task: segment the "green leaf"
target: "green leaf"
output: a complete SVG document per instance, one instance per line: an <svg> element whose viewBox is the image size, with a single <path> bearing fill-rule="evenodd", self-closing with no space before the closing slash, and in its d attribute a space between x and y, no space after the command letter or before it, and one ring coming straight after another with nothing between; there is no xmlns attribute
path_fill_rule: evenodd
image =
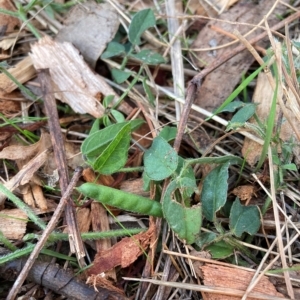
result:
<svg viewBox="0 0 300 300"><path fill-rule="evenodd" d="M234 101L230 103L220 110L219 113L224 112L233 112L237 109L244 106L245 104L245 103L239 100L235 101Z"/></svg>
<svg viewBox="0 0 300 300"><path fill-rule="evenodd" d="M203 212L205 217L210 221L214 221L216 212L220 210L224 205L226 201L227 197L227 193L228 185L227 181L228 179L228 171L229 163L227 163L217 167L210 172L205 178L203 182L203 187L201 197L203 208Z"/></svg>
<svg viewBox="0 0 300 300"><path fill-rule="evenodd" d="M177 167L178 163L178 156L175 150L162 138L158 136L154 139L152 144L150 148L145 152L144 157L144 161L145 171L149 178L157 181L162 180L168 177L173 173L174 173Z"/></svg>
<svg viewBox="0 0 300 300"><path fill-rule="evenodd" d="M120 123L125 122L125 118L123 114L120 112L114 109L111 109L110 114L111 112L111 114L117 122L118 123Z"/></svg>
<svg viewBox="0 0 300 300"><path fill-rule="evenodd" d="M88 197L96 200L106 205L110 205L118 208L134 212L158 217L162 217L163 215L161 204L159 202L140 196L130 193L122 191L105 186L92 183L84 183L78 188L77 188L79 192Z"/></svg>
<svg viewBox="0 0 300 300"><path fill-rule="evenodd" d="M87 159L91 159L99 156L101 153L116 136L121 129L122 129L125 124L129 123L131 126L131 131L135 130L136 129L141 125L145 122L144 121L139 119L134 120L115 124L109 126L103 129L93 133L88 136L84 141L81 147L81 151L84 156L86 156Z"/></svg>
<svg viewBox="0 0 300 300"><path fill-rule="evenodd" d="M202 219L202 212L201 205L199 204L192 207L185 207L174 199L175 195L175 190L179 188L182 193L182 189L194 187L193 186L195 183L188 178L183 178L180 183L176 181L173 181L169 184L163 197L162 206L164 215L169 225L172 229L178 236L180 238L186 241L187 244L192 244L196 239L201 229Z"/></svg>
<svg viewBox="0 0 300 300"><path fill-rule="evenodd" d="M206 119L206 122L221 111L239 95L239 93L243 91L252 80L265 68L268 63L269 62L266 62L262 65L255 71L246 78L245 79L229 96L223 103L216 111L214 111L213 115Z"/></svg>
<svg viewBox="0 0 300 300"><path fill-rule="evenodd" d="M297 166L293 163L288 164L282 165L282 168L286 170L297 171Z"/></svg>
<svg viewBox="0 0 300 300"><path fill-rule="evenodd" d="M122 44L113 41L109 43L105 51L105 52L102 53L101 58L104 59L110 58L116 56L123 54L125 54L125 48Z"/></svg>
<svg viewBox="0 0 300 300"><path fill-rule="evenodd" d="M166 62L164 58L164 57L157 53L153 53L152 51L148 49L143 49L145 50L141 50L139 53L129 55L141 61L146 64L153 65L161 64Z"/></svg>
<svg viewBox="0 0 300 300"><path fill-rule="evenodd" d="M213 259L224 259L232 255L234 250L234 248L233 246L228 244L223 241L220 241L206 247L205 250L209 251L212 256Z"/></svg>
<svg viewBox="0 0 300 300"><path fill-rule="evenodd" d="M99 131L100 126L100 122L101 120L99 117L97 120L96 118L89 133L89 135L90 135L98 131Z"/></svg>
<svg viewBox="0 0 300 300"><path fill-rule="evenodd" d="M141 42L140 38L144 31L145 31L149 28L155 26L156 22L154 14L152 10L150 9L145 9L138 12L133 16L129 29L128 37L130 42L134 45L139 45Z"/></svg>
<svg viewBox="0 0 300 300"><path fill-rule="evenodd" d="M103 106L106 108L108 108L110 104L114 99L115 96L113 95L107 95L103 100Z"/></svg>
<svg viewBox="0 0 300 300"><path fill-rule="evenodd" d="M247 103L249 104L245 104L244 107L239 110L232 118L230 122L233 123L239 123L243 124L253 116L256 110L257 104L251 103Z"/></svg>
<svg viewBox="0 0 300 300"><path fill-rule="evenodd" d="M183 191L183 197L185 198L189 197L194 193L197 186L196 183L196 181L193 169L191 166L187 166L185 165L185 161L182 157L178 156L178 165L176 170L174 174L173 173L173 177L178 177L179 183L180 181L180 180L188 178L194 184L190 184L190 188L185 188Z"/></svg>
<svg viewBox="0 0 300 300"><path fill-rule="evenodd" d="M93 165L93 168L97 171L102 174L111 174L117 171L124 166L127 160L128 155L128 151L130 143L130 137L131 127L129 123L126 123L122 128L108 146L104 150L101 154L96 160Z"/></svg>
<svg viewBox="0 0 300 300"><path fill-rule="evenodd" d="M202 232L197 238L195 241L195 244L202 249L203 249L203 247L207 245L212 243L217 237L217 234L213 232Z"/></svg>
<svg viewBox="0 0 300 300"><path fill-rule="evenodd" d="M113 78L116 83L120 84L126 81L131 75L131 73L129 72L124 71L117 69L112 69L111 72Z"/></svg>
<svg viewBox="0 0 300 300"><path fill-rule="evenodd" d="M231 230L237 237L241 237L241 235L245 232L246 232L251 235L255 234L258 230L260 226L260 216L258 208L255 206L245 206L241 205L239 199L237 198L233 204L231 209L229 226Z"/></svg>
<svg viewBox="0 0 300 300"><path fill-rule="evenodd" d="M159 136L163 138L168 142L169 142L175 139L177 134L177 129L176 127L166 126L160 131Z"/></svg>
<svg viewBox="0 0 300 300"><path fill-rule="evenodd" d="M146 81L148 80L145 78L144 77L143 82L142 80L144 90L147 96L147 98L151 105L155 106L155 98L153 94Z"/></svg>

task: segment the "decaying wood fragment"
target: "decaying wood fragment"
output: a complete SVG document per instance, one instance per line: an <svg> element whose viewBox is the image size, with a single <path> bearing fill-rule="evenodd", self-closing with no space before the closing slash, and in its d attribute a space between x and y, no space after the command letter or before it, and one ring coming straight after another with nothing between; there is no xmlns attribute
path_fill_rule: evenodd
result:
<svg viewBox="0 0 300 300"><path fill-rule="evenodd" d="M39 73L39 78L43 94L43 98L46 112L53 149L55 161L58 169L60 187L63 194L64 194L68 187L69 183L69 177L63 138L60 126L59 121L55 98L54 98L49 69L42 69ZM68 226L69 235L70 249L72 253L75 253L82 268L85 264L83 258L85 255L83 244L79 231L74 208L72 203L68 197L68 204L65 209L66 222Z"/></svg>
<svg viewBox="0 0 300 300"><path fill-rule="evenodd" d="M99 291L95 291L94 287L89 286L82 282L77 280L72 274L54 264L50 264L46 262L36 261L27 276L27 280L32 281L44 287L52 290L56 293L66 296L70 299L81 300L89 299L94 300L124 300L128 299L124 295L99 287L96 289ZM2 277L6 276L6 280L15 280L15 276L21 271L27 259L17 259L0 266L0 272Z"/></svg>
<svg viewBox="0 0 300 300"><path fill-rule="evenodd" d="M53 86L53 90L56 98L70 105L74 111L83 114L88 113L97 118L101 117L104 112L104 108L101 103L101 95L114 95L116 99L117 96L113 89L105 82L103 78L92 71L85 62L77 49L71 44L67 42L62 43L56 42L49 37L46 36L33 45L31 56L36 69L49 69Z"/></svg>
<svg viewBox="0 0 300 300"><path fill-rule="evenodd" d="M251 280L253 276L253 272L248 271L234 268L227 267L219 265L210 264L206 264L200 267L204 277L204 283L206 286L222 288L230 288L234 290L246 291ZM273 285L266 276L263 276L257 285L253 288L253 292L257 292L266 295L285 298L281 293L278 293ZM236 300L241 299L240 296L230 295L226 295L218 294L214 294L205 292L205 299L210 300ZM257 300L257 298L249 297L246 299L253 300Z"/></svg>
<svg viewBox="0 0 300 300"><path fill-rule="evenodd" d="M18 81L22 84L35 77L36 73L36 72L32 64L31 58L30 57L26 57L26 58L22 60L13 67L9 68L7 71ZM17 89L17 85L12 81L3 73L1 74L0 75L0 91L1 91L8 94L16 89Z"/></svg>
<svg viewBox="0 0 300 300"><path fill-rule="evenodd" d="M34 174L45 162L48 158L48 155L50 151L49 148L38 155L28 163L12 178L4 184L5 187L11 191L12 191L21 184L26 184L31 179ZM4 194L0 193L0 207L4 202L6 198Z"/></svg>

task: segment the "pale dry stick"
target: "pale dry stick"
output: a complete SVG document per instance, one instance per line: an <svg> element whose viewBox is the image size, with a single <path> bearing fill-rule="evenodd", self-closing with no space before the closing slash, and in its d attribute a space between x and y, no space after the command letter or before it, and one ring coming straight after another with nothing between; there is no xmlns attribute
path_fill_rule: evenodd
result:
<svg viewBox="0 0 300 300"><path fill-rule="evenodd" d="M63 195L69 183L69 177L66 159L66 154L64 150L64 143L58 116L57 108L51 81L50 73L49 69L39 69L38 75L43 95L45 111L48 118L48 123L52 146L53 146L54 157L59 174L59 184ZM84 260L85 252L84 246L80 235L77 222L75 209L71 202L66 206L65 213L65 217L68 228L69 243L71 252L76 254L80 266L83 267L86 265Z"/></svg>
<svg viewBox="0 0 300 300"><path fill-rule="evenodd" d="M280 211L287 220L287 222L291 224L291 227L288 228L293 228L298 234L299 235L300 235L300 231L294 223L294 221L293 223L281 208L277 203L277 207L279 211L280 209ZM268 196L270 198L272 198L272 196L269 192L261 182L255 174L252 174L253 178L254 177L261 187L265 192Z"/></svg>
<svg viewBox="0 0 300 300"><path fill-rule="evenodd" d="M284 64L282 64L282 71L285 77L285 79L286 83L292 92L296 100L298 105L300 106L300 97L297 90L300 88L294 86L294 84L290 78L289 74L288 73ZM289 97L289 95L287 91L287 89L285 89L284 92L285 96L288 97ZM296 115L299 121L299 118L296 113Z"/></svg>
<svg viewBox="0 0 300 300"><path fill-rule="evenodd" d="M282 70L282 65L281 52L276 45L274 40L267 22L265 22L266 27L270 42L274 51L274 54L276 58L277 64L279 65L278 69L278 73L281 80L280 82L282 82L282 77L280 77ZM287 110L285 105L281 97L277 97L279 104L284 116L288 121L290 125L295 133L299 141L300 141L300 133L298 130L298 129L292 121ZM288 76L286 76L286 80L288 80Z"/></svg>
<svg viewBox="0 0 300 300"><path fill-rule="evenodd" d="M221 261L217 261L212 259L197 257L198 256L189 255L181 253L169 251L167 250L163 250L164 253L174 256L177 256L188 259L189 258L192 260L197 261L201 261L199 262L214 264L223 266L235 269L242 270L254 273L257 271L255 270L240 266L227 263ZM253 247L253 245L245 243L239 241L240 243L241 244L247 247L251 247L259 251L263 251L267 253L268 251L265 249L258 247ZM283 278L283 277L277 274L269 273L271 274L263 274L269 277L272 277ZM300 279L294 278L292 278L292 281L296 282L300 282ZM278 255L279 255L277 252L271 251L271 254Z"/></svg>
<svg viewBox="0 0 300 300"><path fill-rule="evenodd" d="M179 28L179 23L177 18L175 18L176 15L175 0L166 0L165 3L167 13L169 17L167 20L169 37L170 42L174 37L175 39L171 48L170 55L171 59L173 82L174 94L180 97L184 97L185 92L184 81L184 77L182 56L181 43L179 39L179 34L175 36L175 35ZM181 114L181 105L177 102L175 103L176 115L176 120L179 121Z"/></svg>
<svg viewBox="0 0 300 300"><path fill-rule="evenodd" d="M248 41L239 31L235 29L233 32L233 33L244 45L247 49L253 56L256 60L261 66L265 63L256 50Z"/></svg>
<svg viewBox="0 0 300 300"><path fill-rule="evenodd" d="M241 300L246 300L249 295L249 294L253 289L262 277L264 275L265 271L262 272L261 270L264 266L264 264L267 259L271 253L277 242L278 238L277 236L273 241L271 245L269 246L268 250L264 255L263 259L261 260L259 265L255 271L255 272ZM285 224L281 229L281 233L283 233L283 232L287 227ZM262 276L259 275L262 274Z"/></svg>
<svg viewBox="0 0 300 300"><path fill-rule="evenodd" d="M291 76L293 85L296 90L296 94L300 95L299 94L299 86L297 78L296 71L294 65L293 56L291 46L291 42L289 34L288 25L289 24L285 24L285 36L287 51L288 56L288 60L290 68Z"/></svg>
<svg viewBox="0 0 300 300"><path fill-rule="evenodd" d="M254 287L265 274L274 264L280 257L280 254L277 254L269 263L265 268L264 271L261 272L253 282L251 282L251 286L249 285L247 290L248 292L248 288L251 291ZM283 249L284 251L287 250L288 246L289 248L291 244L299 238L299 234L295 235ZM250 295L247 293L248 298ZM278 242L278 237L276 237L276 238ZM291 281L292 281L293 278L290 278ZM291 283L290 281L290 285ZM245 297L244 299L246 299ZM292 299L294 299L293 297ZM284 272L285 274L285 271Z"/></svg>
<svg viewBox="0 0 300 300"><path fill-rule="evenodd" d="M269 163L270 182L271 184L271 192L273 207L276 231L278 239L278 246L280 254L281 262L284 269L288 268L285 257L284 253L284 249L282 237L280 233L280 221L277 203L276 200L276 193L275 182L273 166L272 153L272 152L270 145L268 149ZM294 299L294 293L293 288L291 284L289 272L285 271L284 274L288 295L293 299Z"/></svg>
<svg viewBox="0 0 300 300"><path fill-rule="evenodd" d="M241 45L232 50L228 51L217 60L216 60L210 65L193 78L194 83L195 82L200 81L207 75L234 56L238 53L246 49L245 45ZM285 24L290 22L300 17L300 11L296 13L295 13L284 20L278 23L271 28L274 32L275 31L285 26ZM267 36L268 33L264 32L249 40L249 44L253 44L257 42L266 36Z"/></svg>
<svg viewBox="0 0 300 300"><path fill-rule="evenodd" d="M286 216L288 217L284 219L285 228L285 236L287 243L289 243L290 237L290 231L289 231L287 219L289 219L291 222L292 216L290 215L291 216ZM286 204L283 191L280 191L280 197L283 208L284 214L287 215ZM289 262L287 263L290 265L292 265L292 250L290 247L287 249L288 253L287 252Z"/></svg>
<svg viewBox="0 0 300 300"><path fill-rule="evenodd" d="M9 300L14 300L16 297L18 292L26 278L29 271L33 265L40 252L46 243L49 236L54 229L61 215L76 184L80 177L82 172L82 168L78 167L75 171L73 177L70 182L55 211L52 217L42 235L36 245L34 249L27 260L23 268L10 291L6 299Z"/></svg>
<svg viewBox="0 0 300 300"><path fill-rule="evenodd" d="M171 287L189 290L197 291L201 292L217 294L222 295L226 295L238 297L238 296L242 297L243 293L243 291L236 289L226 288L222 287L206 286L202 285L192 284L177 282L169 282L157 280L147 279L141 279L135 278L123 277L124 280L127 280L143 282L147 282L158 285L163 285L167 287ZM256 299L269 300L290 300L290 298L282 297L271 296L264 294L256 292L253 292L248 296Z"/></svg>
<svg viewBox="0 0 300 300"><path fill-rule="evenodd" d="M218 116L214 115L210 112L196 105L192 104L192 105L191 109L204 115L212 119L222 125L227 126L229 122L225 120ZM156 88L167 96L183 104L186 102L183 98L178 97L173 93L166 88L160 86L155 84ZM245 136L261 145L265 142L261 139L250 133L246 131L241 131L240 133ZM113 61L108 59L104 59L103 61L104 61L111 66L117 68L121 67L120 66L119 64ZM108 80L106 80L107 82L121 90L125 91L125 89L120 88L122 87L117 86L112 82ZM149 86L153 87L152 83L150 81L146 81L146 82ZM132 95L129 91L129 96L136 100L139 100ZM130 72L131 70L125 68L124 70Z"/></svg>
<svg viewBox="0 0 300 300"><path fill-rule="evenodd" d="M300 10L298 9L293 6L289 4L284 1L280 0L279 2L283 5L287 7L293 11L296 12Z"/></svg>
<svg viewBox="0 0 300 300"><path fill-rule="evenodd" d="M249 51L255 58L260 65L264 65L264 62L260 56L254 48L239 32L235 31L234 33L241 41ZM282 105L280 105L286 118L296 134L298 138L300 137L300 133L298 133L298 129L297 128L294 124L289 116L287 111L284 105L280 104ZM271 73L266 71L265 73L271 86L274 91L275 89L275 83ZM278 93L277 98L278 102L281 103L283 102L279 94ZM275 58L277 58L277 62L278 61L282 62L278 55L276 57L276 51L275 54ZM279 75L281 71L281 67L278 68ZM289 96L287 92L285 94L289 100ZM270 36L270 38L271 44L273 40ZM274 48L274 44L273 45L272 43L273 47L275 51L276 47ZM285 77L288 79L288 76ZM282 79L280 82L282 83ZM300 116L297 117L300 118Z"/></svg>
<svg viewBox="0 0 300 300"><path fill-rule="evenodd" d="M192 48L188 49L183 48L183 50L193 51L196 52L205 51L209 51L221 49L232 45L237 43L238 41L236 40L222 45L220 46L208 48ZM227 22L231 24L244 25L249 25L254 27L250 30L245 34L244 33L244 37L246 37L255 31L256 29L261 28L261 26L264 22L264 17L259 23L254 25L254 24L243 23L235 22ZM279 0L276 0L272 7L271 7L269 11L266 15L266 18L268 18L272 13L278 4ZM215 19L215 20L219 21L223 21L224 20ZM214 18L207 18L213 20L214 20Z"/></svg>
<svg viewBox="0 0 300 300"><path fill-rule="evenodd" d="M247 247L248 248L267 253L268 250L264 249L266 248L259 247L255 245L246 243L246 242L241 241L237 240L237 242L243 246ZM200 229L204 232L208 232L211 233L212 231L205 229L207 228L202 228ZM300 261L300 259L293 258L293 261L299 263ZM278 255L278 253L274 251L271 251L271 254L274 255ZM269 276L281 277L274 274L266 274ZM298 282L300 283L300 279L292 279L293 281ZM293 228L294 227L289 225L288 224L289 228ZM266 222L265 220L264 225ZM289 257L287 256L286 256L287 258ZM222 221L221 219L220 221Z"/></svg>

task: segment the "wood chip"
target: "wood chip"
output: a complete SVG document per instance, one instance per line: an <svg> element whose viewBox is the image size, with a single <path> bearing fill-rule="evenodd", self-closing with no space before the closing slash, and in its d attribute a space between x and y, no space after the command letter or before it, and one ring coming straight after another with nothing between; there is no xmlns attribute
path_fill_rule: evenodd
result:
<svg viewBox="0 0 300 300"><path fill-rule="evenodd" d="M8 69L8 72L18 81L23 84L34 77L35 77L36 72L32 64L31 58L30 57L26 57L26 58L22 60L13 67ZM17 85L13 82L3 73L1 74L0 75L0 91L1 91L8 94L17 89Z"/></svg>
<svg viewBox="0 0 300 300"><path fill-rule="evenodd" d="M200 268L204 276L204 284L208 286L214 287L225 288L229 288L242 291L246 291L251 280L254 274L249 271L211 264L206 264ZM280 297L285 298L281 293L278 293L273 285L265 275L262 278L252 291L257 292L266 295ZM240 300L241 298L233 295L231 296L216 294L205 293L205 299L210 300ZM257 300L257 298L249 297L248 296L247 300Z"/></svg>

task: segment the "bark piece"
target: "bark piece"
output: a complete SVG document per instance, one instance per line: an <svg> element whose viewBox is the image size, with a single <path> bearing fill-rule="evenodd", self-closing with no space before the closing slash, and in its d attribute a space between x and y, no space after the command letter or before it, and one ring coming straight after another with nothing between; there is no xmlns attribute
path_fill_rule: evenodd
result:
<svg viewBox="0 0 300 300"><path fill-rule="evenodd" d="M59 32L56 37L57 42L70 42L79 50L89 65L94 69L98 59L106 47L107 43L113 39L119 27L119 21L118 16L115 10L113 10L112 6L107 4L98 4L94 2L86 2L86 3L75 6L70 12L67 18L64 22L64 27ZM99 28L105 28L105 30L99 30Z"/></svg>
<svg viewBox="0 0 300 300"><path fill-rule="evenodd" d="M204 277L204 284L208 286L218 287L229 288L242 291L246 291L247 288L253 276L253 272L218 265L210 264L206 264L200 267ZM252 291L257 292L266 295L280 297L285 298L281 293L278 293L273 285L266 276L263 276L259 282ZM231 296L216 294L205 293L206 298L204 299L211 300L237 300L241 298L238 296ZM247 300L255 300L258 298L248 297Z"/></svg>
<svg viewBox="0 0 300 300"><path fill-rule="evenodd" d="M249 50L246 49L223 64L213 72L206 76L200 89L196 99L195 104L207 110L212 111L221 105L226 98L228 97L240 80L243 73L245 73L254 61L253 55L247 51ZM219 19L226 20L233 22L237 22L255 24L259 23L270 9L274 2L263 0L256 4L249 1L245 4L239 3L226 12L221 15ZM205 27L199 34L192 48L209 48L213 46L219 46L232 41L232 39L222 34L216 32L212 30L212 26L220 27L231 34L235 28L243 34L252 29L252 27L239 25L235 23L231 24L214 20L207 23ZM202 61L209 65L212 61L217 60L225 53L232 51L237 46L235 45L217 50L202 52L198 52L197 56L198 66L203 67ZM277 15L282 13L284 9L282 5L278 5L275 10L271 15L268 20L270 27L278 22ZM260 33L260 30L257 30L246 38L249 39ZM264 47L268 44L266 39L258 43L260 46Z"/></svg>
<svg viewBox="0 0 300 300"><path fill-rule="evenodd" d="M49 37L46 36L33 45L31 56L36 69L49 69L51 77L54 87L55 97L70 105L74 111L83 114L88 113L97 118L101 117L104 113L104 109L102 105L99 101L100 93L107 95L115 95L114 91L107 85L101 77L93 73L84 61L78 50L71 44L67 42L62 43L56 42Z"/></svg>
<svg viewBox="0 0 300 300"><path fill-rule="evenodd" d="M87 299L92 300L124 300L128 299L124 295L99 287L98 291L82 282L78 281L73 275L60 268L56 265L44 262L36 261L33 266L29 271L27 279L52 290L56 293L66 296L70 299L79 300L83 300ZM0 267L0 274L8 280L14 280L16 276L22 269L26 259L18 259L1 266Z"/></svg>
<svg viewBox="0 0 300 300"><path fill-rule="evenodd" d="M148 229L148 231L132 236L133 237L124 238L110 249L103 251L97 253L94 260L93 265L88 271L88 275L96 275L111 269L119 265L123 268L127 267L135 261L140 255L144 253L149 246L151 238L154 232L154 227Z"/></svg>
<svg viewBox="0 0 300 300"><path fill-rule="evenodd" d="M23 185L29 182L33 176L36 171L43 165L48 158L49 152L49 150L45 150L27 163L16 175L4 184L5 187L11 191L12 191L21 184L22 185ZM4 202L6 198L4 194L0 193L0 207Z"/></svg>
<svg viewBox="0 0 300 300"><path fill-rule="evenodd" d="M77 210L77 219L79 231L82 233L83 232L88 232L91 224L91 212L89 208L86 208L82 207Z"/></svg>
<svg viewBox="0 0 300 300"><path fill-rule="evenodd" d="M68 188L69 184L69 177L64 146L64 140L61 131L55 98L54 98L49 69L42 69L39 73L39 78L43 95L44 102L49 128L55 161L58 169L59 178L59 182L62 194L64 194ZM83 244L78 228L75 212L72 201L69 197L67 203L65 210L65 217L69 232L69 238L70 250L72 253L76 253L77 258L81 267L86 266L83 258L85 255Z"/></svg>
<svg viewBox="0 0 300 300"><path fill-rule="evenodd" d="M26 57L26 58L22 60L13 67L8 69L7 71L17 80L22 84L33 78L35 76L36 72L32 64L31 58L30 57ZM17 89L17 85L12 81L3 73L1 74L0 75L0 91L4 92L5 93L10 93L16 89Z"/></svg>

